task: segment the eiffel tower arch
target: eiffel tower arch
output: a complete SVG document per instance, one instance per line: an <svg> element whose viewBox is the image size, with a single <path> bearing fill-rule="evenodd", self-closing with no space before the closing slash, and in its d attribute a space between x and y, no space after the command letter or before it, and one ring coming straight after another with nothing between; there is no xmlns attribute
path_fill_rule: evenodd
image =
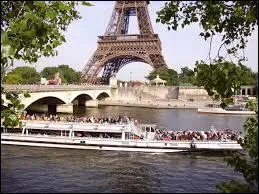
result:
<svg viewBox="0 0 259 194"><path fill-rule="evenodd" d="M82 82L94 84L100 71L104 68L102 78L102 82L109 84L109 78L117 74L120 69L125 65L132 62L143 62L151 65L155 69L167 67L163 56L161 52L161 43L158 34L154 34L148 11L148 7L149 1L116 1L109 23L104 36L98 36L98 47L82 71ZM128 34L129 18L131 16L137 16L139 30L140 34Z"/></svg>

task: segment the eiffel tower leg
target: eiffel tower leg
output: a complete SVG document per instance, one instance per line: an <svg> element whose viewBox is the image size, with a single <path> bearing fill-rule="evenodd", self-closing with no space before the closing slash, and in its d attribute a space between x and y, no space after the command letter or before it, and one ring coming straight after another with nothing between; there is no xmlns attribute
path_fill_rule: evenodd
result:
<svg viewBox="0 0 259 194"><path fill-rule="evenodd" d="M81 78L82 82L87 83L93 83L93 82L89 80L93 79L91 78L94 73L96 69L96 63L102 59L103 58L103 54L99 53L97 49L88 62L84 69L83 69L81 74L82 76Z"/></svg>
<svg viewBox="0 0 259 194"><path fill-rule="evenodd" d="M153 67L156 69L161 68L165 68L167 67L163 57L161 53L156 53L158 54L150 54L149 56L153 64Z"/></svg>

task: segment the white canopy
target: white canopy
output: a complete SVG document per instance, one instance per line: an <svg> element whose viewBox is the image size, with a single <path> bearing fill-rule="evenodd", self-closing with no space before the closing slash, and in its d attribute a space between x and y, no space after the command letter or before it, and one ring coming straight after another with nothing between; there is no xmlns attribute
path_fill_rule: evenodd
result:
<svg viewBox="0 0 259 194"><path fill-rule="evenodd" d="M159 84L163 84L163 86L166 82L166 81L160 78L158 74L157 77L150 82L156 83L156 85Z"/></svg>

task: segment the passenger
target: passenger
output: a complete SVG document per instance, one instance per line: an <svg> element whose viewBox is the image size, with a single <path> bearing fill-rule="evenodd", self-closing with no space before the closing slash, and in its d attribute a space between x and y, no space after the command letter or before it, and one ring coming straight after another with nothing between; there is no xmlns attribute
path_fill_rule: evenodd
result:
<svg viewBox="0 0 259 194"><path fill-rule="evenodd" d="M235 141L241 138L241 131L239 134L232 129L218 130L212 129L208 131L188 130L179 131L164 129L166 128L160 129L156 128L155 131L155 139L160 140L164 139L164 138L172 140L185 140L192 141L190 140L205 141L220 141L233 140ZM71 117L61 117L57 115L51 115L47 116L44 114L40 115L36 114L28 115L30 114L21 115L21 119L29 120L52 121L57 122L61 121L87 123L111 124L127 124L131 122L138 126L139 122L130 117L123 115L125 116L102 117L92 116L77 118L75 116Z"/></svg>

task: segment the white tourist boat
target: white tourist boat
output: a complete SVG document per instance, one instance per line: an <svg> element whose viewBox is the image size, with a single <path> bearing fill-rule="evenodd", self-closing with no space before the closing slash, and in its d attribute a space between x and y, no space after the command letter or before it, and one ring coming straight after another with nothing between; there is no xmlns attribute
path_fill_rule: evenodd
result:
<svg viewBox="0 0 259 194"><path fill-rule="evenodd" d="M199 141L177 140L155 140L156 125L143 124L137 126L132 123L134 122L129 122L129 124L95 124L87 123L65 122L37 121L33 121L23 120L20 127L14 128L13 129L1 127L1 144L48 147L63 148L86 149L107 150L130 151L155 152L175 152L196 151L213 150L211 151L230 150L239 150L243 148L235 141Z"/></svg>
<svg viewBox="0 0 259 194"><path fill-rule="evenodd" d="M256 112L255 111L245 110L227 110L220 108L214 108L206 107L204 108L198 108L198 113L216 114L223 114L238 115L256 115Z"/></svg>
<svg viewBox="0 0 259 194"><path fill-rule="evenodd" d="M247 108L245 108L245 105L239 104L230 105L225 108L226 109L221 108L219 104L215 104L215 103L213 104L208 104L207 107L199 108L198 109L198 113L218 114L222 114L239 115L256 115L256 112Z"/></svg>

